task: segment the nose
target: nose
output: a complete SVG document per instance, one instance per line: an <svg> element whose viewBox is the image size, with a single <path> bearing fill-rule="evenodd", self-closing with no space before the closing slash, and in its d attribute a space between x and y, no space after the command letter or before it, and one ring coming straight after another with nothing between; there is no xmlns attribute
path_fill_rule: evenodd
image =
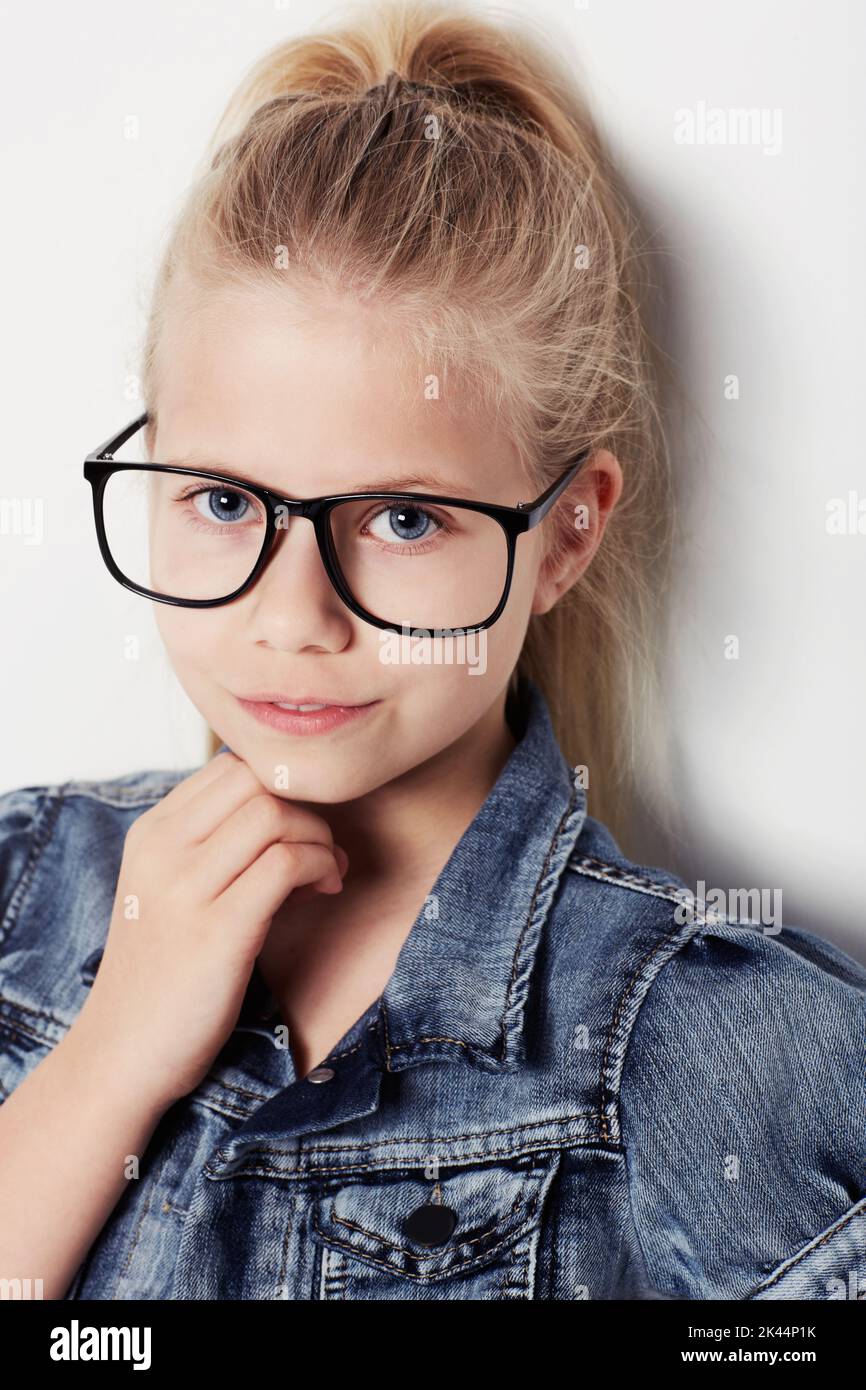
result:
<svg viewBox="0 0 866 1390"><path fill-rule="evenodd" d="M245 599L250 600L258 630L256 635L276 645L298 647L310 645L338 648L344 645L351 615L333 586L322 561L313 524L308 518L293 516L280 525L263 569Z"/></svg>

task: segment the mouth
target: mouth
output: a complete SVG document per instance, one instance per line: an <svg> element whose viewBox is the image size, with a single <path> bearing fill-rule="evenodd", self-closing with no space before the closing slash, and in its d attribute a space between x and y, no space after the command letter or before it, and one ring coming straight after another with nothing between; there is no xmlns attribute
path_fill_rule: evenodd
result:
<svg viewBox="0 0 866 1390"><path fill-rule="evenodd" d="M380 700L354 704L318 697L290 698L271 692L264 692L251 697L236 697L240 706L261 723L288 734L320 734L327 733L357 720L381 704Z"/></svg>
<svg viewBox="0 0 866 1390"><path fill-rule="evenodd" d="M244 697L237 697L248 703L262 703L273 704L279 707L304 712L329 708L359 708L370 702L361 702L344 700L337 697L318 695L297 696L278 692L267 691L250 694Z"/></svg>

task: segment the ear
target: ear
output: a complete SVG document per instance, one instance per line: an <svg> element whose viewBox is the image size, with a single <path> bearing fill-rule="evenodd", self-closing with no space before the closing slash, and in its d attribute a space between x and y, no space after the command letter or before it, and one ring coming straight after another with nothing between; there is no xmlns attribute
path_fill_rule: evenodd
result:
<svg viewBox="0 0 866 1390"><path fill-rule="evenodd" d="M597 450L586 462L571 485L541 527L567 508L571 522L570 533L558 541L556 557L549 555L543 560L539 569L531 612L540 614L548 612L589 566L600 544L609 517L618 501L623 489L622 472L617 458L608 450Z"/></svg>

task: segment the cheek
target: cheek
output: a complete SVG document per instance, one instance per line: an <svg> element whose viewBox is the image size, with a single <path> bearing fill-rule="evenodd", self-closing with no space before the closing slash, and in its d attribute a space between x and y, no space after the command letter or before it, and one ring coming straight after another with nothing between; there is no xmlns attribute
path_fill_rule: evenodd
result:
<svg viewBox="0 0 866 1390"><path fill-rule="evenodd" d="M517 560L512 591L515 610L520 612L522 622L527 623L533 613L546 611L555 596L551 591L552 580L551 563L550 533L545 537L540 534L540 528L519 539L517 550ZM521 557L521 547L525 542L525 550Z"/></svg>
<svg viewBox="0 0 866 1390"><path fill-rule="evenodd" d="M542 527L537 527L518 536L515 543L512 578L509 602L510 608L512 597L523 590L528 585L532 585L537 571L542 550Z"/></svg>
<svg viewBox="0 0 866 1390"><path fill-rule="evenodd" d="M218 653L225 648L223 638L225 620L215 611L185 609L165 604L155 604L155 616L159 632L174 669L179 673L191 667L195 667L205 673L218 670Z"/></svg>
<svg viewBox="0 0 866 1390"><path fill-rule="evenodd" d="M501 618L489 629L438 643L427 642L422 645L426 662L394 668L394 679L388 682L394 693L403 695L402 706L411 716L411 725L416 743L425 755L451 742L483 715L505 684L518 659L525 635L526 619L520 603L512 609L510 602Z"/></svg>
<svg viewBox="0 0 866 1390"><path fill-rule="evenodd" d="M502 627L500 641L511 650L516 642L517 650L512 652L512 666L519 654L538 589L543 555L543 547L537 530L525 534L519 538L516 547L514 568L511 589L504 614L492 631Z"/></svg>

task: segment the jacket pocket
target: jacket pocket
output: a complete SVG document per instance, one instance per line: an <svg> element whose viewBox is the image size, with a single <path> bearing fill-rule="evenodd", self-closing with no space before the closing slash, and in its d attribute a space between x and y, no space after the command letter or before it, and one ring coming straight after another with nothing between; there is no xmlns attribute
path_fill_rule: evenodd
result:
<svg viewBox="0 0 866 1390"><path fill-rule="evenodd" d="M543 1206L559 1163L559 1153L481 1166L441 1168L430 1178L418 1170L376 1175L334 1187L312 1204L312 1237L321 1249L318 1296L322 1299L522 1299L533 1298Z"/></svg>
<svg viewBox="0 0 866 1390"><path fill-rule="evenodd" d="M753 1300L775 1299L842 1300L847 1299L866 1300L866 1196L846 1210L841 1217L804 1246L776 1266L746 1297Z"/></svg>

